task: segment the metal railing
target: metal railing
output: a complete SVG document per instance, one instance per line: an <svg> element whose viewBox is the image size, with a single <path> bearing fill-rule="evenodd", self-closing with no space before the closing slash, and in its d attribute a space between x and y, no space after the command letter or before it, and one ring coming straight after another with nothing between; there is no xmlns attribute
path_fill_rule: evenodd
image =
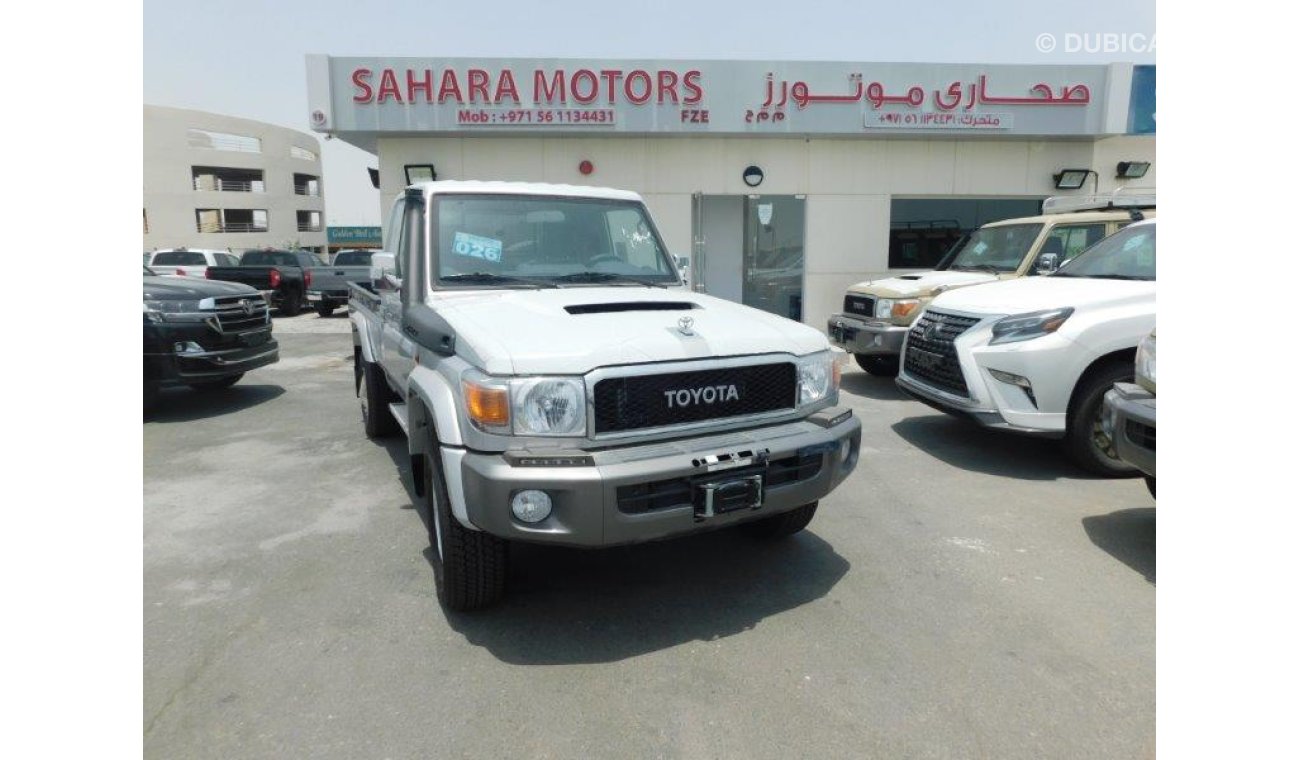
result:
<svg viewBox="0 0 1300 760"><path fill-rule="evenodd" d="M267 232L269 227L264 223L238 223L196 222L197 231L201 233L244 233Z"/></svg>
<svg viewBox="0 0 1300 760"><path fill-rule="evenodd" d="M195 177L194 182L194 190L199 191L240 192L265 192L264 181L225 180L220 178L211 178Z"/></svg>
<svg viewBox="0 0 1300 760"><path fill-rule="evenodd" d="M320 223L299 222L297 226L298 231L303 232L318 232L322 230L322 227Z"/></svg>
<svg viewBox="0 0 1300 760"><path fill-rule="evenodd" d="M315 197L320 195L319 188L306 185L295 185L294 189L295 195L307 196L311 196Z"/></svg>

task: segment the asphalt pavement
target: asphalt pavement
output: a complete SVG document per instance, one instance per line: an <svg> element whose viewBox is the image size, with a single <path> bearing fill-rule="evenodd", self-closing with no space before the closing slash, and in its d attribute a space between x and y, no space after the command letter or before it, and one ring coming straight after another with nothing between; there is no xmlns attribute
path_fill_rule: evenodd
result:
<svg viewBox="0 0 1300 760"><path fill-rule="evenodd" d="M221 392L168 391L144 427L144 745L146 758L576 758L1123 758L1155 756L1155 507L1141 480L1094 480L1073 469L1052 443L984 431L906 398L887 380L847 370L840 397L864 422L863 453L856 472L822 504L809 530L783 542L764 543L733 531L601 551L519 546L512 552L509 597L496 609L449 615L436 603L423 507L413 495L403 439L366 440L353 390L349 320L342 314L275 319L282 359Z"/></svg>

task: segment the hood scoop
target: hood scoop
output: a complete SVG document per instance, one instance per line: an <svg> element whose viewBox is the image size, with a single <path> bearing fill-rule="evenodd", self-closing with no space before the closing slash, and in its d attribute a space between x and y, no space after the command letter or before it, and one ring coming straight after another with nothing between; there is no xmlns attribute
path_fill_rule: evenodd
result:
<svg viewBox="0 0 1300 760"><path fill-rule="evenodd" d="M901 275L897 279L904 280L908 280L912 281L919 280L923 277L920 275Z"/></svg>
<svg viewBox="0 0 1300 760"><path fill-rule="evenodd" d="M682 311L700 308L697 303L686 301L627 301L623 302L584 304L571 305L564 307L567 312L574 315L640 311Z"/></svg>

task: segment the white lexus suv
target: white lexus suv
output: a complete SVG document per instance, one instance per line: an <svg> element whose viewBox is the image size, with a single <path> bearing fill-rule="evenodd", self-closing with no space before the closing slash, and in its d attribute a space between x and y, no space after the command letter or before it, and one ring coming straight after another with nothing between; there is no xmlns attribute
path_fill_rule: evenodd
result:
<svg viewBox="0 0 1300 760"><path fill-rule="evenodd" d="M939 295L912 325L905 340L898 384L907 393L943 411L967 417L989 428L1062 439L1071 458L1090 472L1113 476L1133 474L1135 470L1116 457L1113 444L1102 428L1103 397L1115 382L1132 381L1136 346L1156 325L1156 221L1137 222L1092 246L1051 274L957 290Z"/></svg>

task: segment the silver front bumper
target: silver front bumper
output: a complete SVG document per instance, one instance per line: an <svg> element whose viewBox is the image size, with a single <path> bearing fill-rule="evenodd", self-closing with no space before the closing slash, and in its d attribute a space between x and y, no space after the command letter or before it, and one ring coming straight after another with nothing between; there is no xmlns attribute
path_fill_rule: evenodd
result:
<svg viewBox="0 0 1300 760"><path fill-rule="evenodd" d="M898 356L900 352L909 327L874 321L869 322L849 315L839 314L828 318L827 333L831 343L853 354Z"/></svg>

